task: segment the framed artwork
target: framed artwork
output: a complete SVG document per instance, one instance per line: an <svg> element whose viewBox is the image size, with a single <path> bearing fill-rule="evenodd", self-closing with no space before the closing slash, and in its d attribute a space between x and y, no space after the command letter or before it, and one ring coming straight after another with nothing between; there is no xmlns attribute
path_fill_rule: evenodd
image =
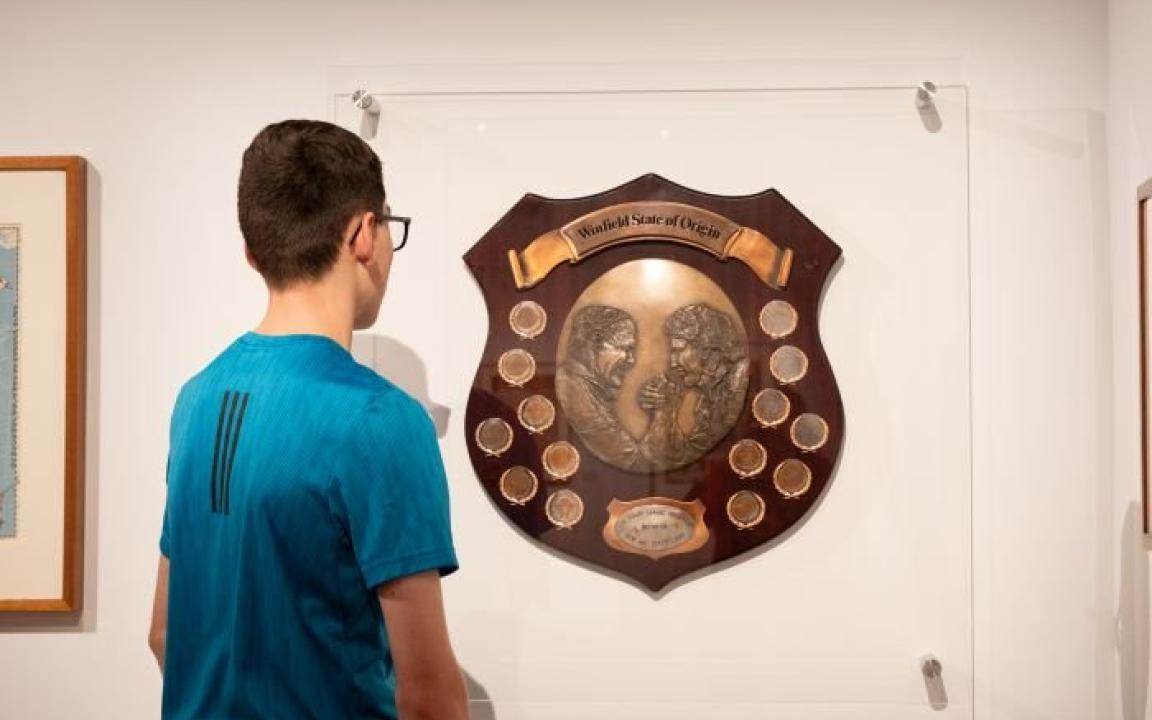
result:
<svg viewBox="0 0 1152 720"><path fill-rule="evenodd" d="M86 332L86 162L78 156L0 157L0 612L74 612L80 610L82 593Z"/></svg>
<svg viewBox="0 0 1152 720"><path fill-rule="evenodd" d="M1152 286L1152 275L1149 268L1149 234L1152 230L1152 178L1140 185L1137 195L1138 229L1140 324L1140 336L1142 463L1143 528L1146 535L1152 534L1152 487L1152 416L1152 386L1152 349L1148 348L1152 336L1152 306Z"/></svg>

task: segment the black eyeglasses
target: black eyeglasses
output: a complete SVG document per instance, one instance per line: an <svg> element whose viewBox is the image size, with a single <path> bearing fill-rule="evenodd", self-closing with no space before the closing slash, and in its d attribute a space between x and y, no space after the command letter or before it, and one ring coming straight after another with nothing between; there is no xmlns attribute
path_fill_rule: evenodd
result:
<svg viewBox="0 0 1152 720"><path fill-rule="evenodd" d="M389 233L393 243L392 248L394 252L401 250L405 245L408 238L411 221L410 217L385 214L379 214L376 219L382 220L388 223ZM354 242L359 235L362 225L358 225L356 231L349 242ZM397 234L400 239L398 243L396 240Z"/></svg>
<svg viewBox="0 0 1152 720"><path fill-rule="evenodd" d="M379 215L379 219L388 222L389 232L393 242L393 251L400 251L405 245L408 238L411 221L411 217L402 216L387 215ZM400 238L399 242L395 242L398 234Z"/></svg>

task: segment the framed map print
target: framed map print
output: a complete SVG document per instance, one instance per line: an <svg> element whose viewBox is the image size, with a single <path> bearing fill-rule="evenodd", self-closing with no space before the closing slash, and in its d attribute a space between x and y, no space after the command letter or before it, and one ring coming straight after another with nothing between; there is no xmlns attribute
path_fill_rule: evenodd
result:
<svg viewBox="0 0 1152 720"><path fill-rule="evenodd" d="M83 541L83 497L86 340L86 162L74 156L49 157L0 157L0 612L74 612L80 609L82 593Z"/></svg>

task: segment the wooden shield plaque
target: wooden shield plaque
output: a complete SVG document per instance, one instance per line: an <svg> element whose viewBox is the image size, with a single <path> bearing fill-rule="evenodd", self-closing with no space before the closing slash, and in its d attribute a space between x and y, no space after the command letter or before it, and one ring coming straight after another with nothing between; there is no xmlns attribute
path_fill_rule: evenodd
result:
<svg viewBox="0 0 1152 720"><path fill-rule="evenodd" d="M655 592L679 577L751 550L786 532L804 517L827 487L842 444L845 413L818 331L819 298L841 249L775 190L728 198L690 190L655 175L648 175L593 197L558 200L527 194L464 256L488 303L489 334L467 405L466 432L472 464L492 503L523 532L563 553L634 579Z"/></svg>

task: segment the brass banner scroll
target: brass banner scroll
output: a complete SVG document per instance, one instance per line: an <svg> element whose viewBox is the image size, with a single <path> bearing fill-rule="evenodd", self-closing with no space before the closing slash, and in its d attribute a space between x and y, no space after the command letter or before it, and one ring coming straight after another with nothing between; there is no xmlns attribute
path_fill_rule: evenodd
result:
<svg viewBox="0 0 1152 720"><path fill-rule="evenodd" d="M592 212L535 239L521 251L509 248L508 255L517 288L523 290L537 285L556 267L564 262L575 263L597 251L616 245L653 239L670 240L703 249L723 261L733 256L745 263L763 283L777 289L787 287L794 251L778 246L762 233L751 228L743 227L716 213L686 204L658 201L641 201L614 205Z"/></svg>

